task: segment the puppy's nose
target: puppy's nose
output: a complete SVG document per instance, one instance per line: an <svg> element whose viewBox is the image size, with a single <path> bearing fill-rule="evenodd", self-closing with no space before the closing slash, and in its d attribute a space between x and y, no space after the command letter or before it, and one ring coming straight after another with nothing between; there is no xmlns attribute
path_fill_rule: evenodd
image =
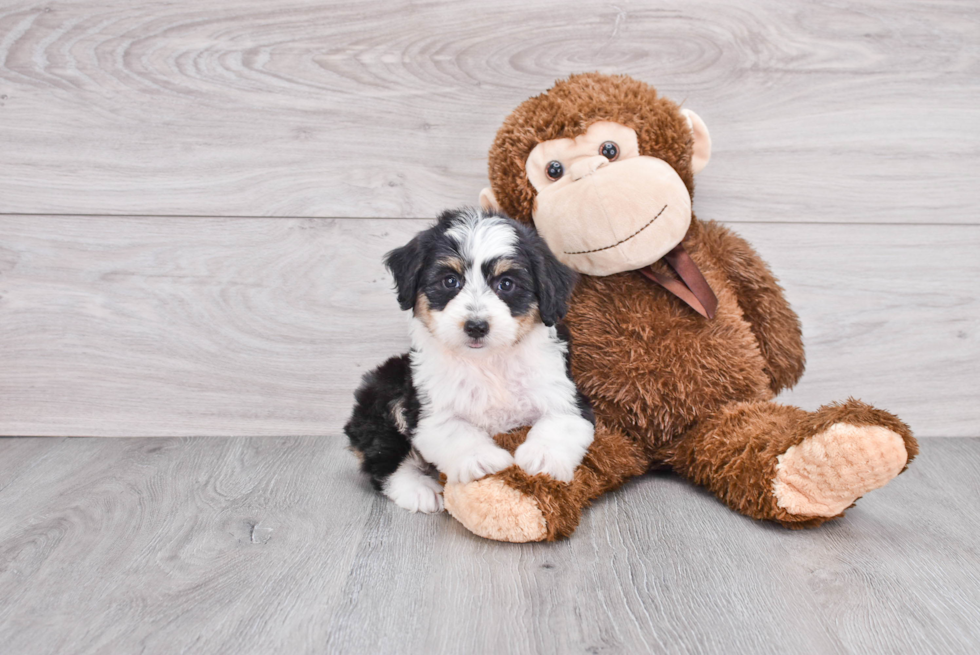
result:
<svg viewBox="0 0 980 655"><path fill-rule="evenodd" d="M484 320L467 320L465 323L463 328L465 333L472 339L479 339L486 336L489 331L489 323Z"/></svg>

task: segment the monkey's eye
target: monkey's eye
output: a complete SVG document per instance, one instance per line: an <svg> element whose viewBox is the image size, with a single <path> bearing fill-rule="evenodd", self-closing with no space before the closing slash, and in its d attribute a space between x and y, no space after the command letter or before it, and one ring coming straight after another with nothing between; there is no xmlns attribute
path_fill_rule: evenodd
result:
<svg viewBox="0 0 980 655"><path fill-rule="evenodd" d="M459 288L460 285L459 280L456 275L447 275L443 280L443 286L449 289L454 289Z"/></svg>
<svg viewBox="0 0 980 655"><path fill-rule="evenodd" d="M546 174L552 181L560 179L563 175L564 171L563 166L559 161L555 160L549 162L546 169Z"/></svg>
<svg viewBox="0 0 980 655"><path fill-rule="evenodd" d="M514 281L510 278L504 277L497 283L496 288L499 291L503 293L509 293L514 289L515 285Z"/></svg>
<svg viewBox="0 0 980 655"><path fill-rule="evenodd" d="M616 143L609 141L605 141L600 147L599 153L611 161L615 160L619 154L619 149Z"/></svg>

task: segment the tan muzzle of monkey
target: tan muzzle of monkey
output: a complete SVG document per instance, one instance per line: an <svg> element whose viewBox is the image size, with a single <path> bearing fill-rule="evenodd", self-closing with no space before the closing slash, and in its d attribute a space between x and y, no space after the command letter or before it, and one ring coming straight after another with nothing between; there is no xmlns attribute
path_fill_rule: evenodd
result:
<svg viewBox="0 0 980 655"><path fill-rule="evenodd" d="M653 157L639 156L599 166L574 179L570 176L540 191L537 196L533 218L537 230L560 261L582 274L602 276L643 268L660 259L682 241L691 223L691 197L679 175L664 161Z"/></svg>

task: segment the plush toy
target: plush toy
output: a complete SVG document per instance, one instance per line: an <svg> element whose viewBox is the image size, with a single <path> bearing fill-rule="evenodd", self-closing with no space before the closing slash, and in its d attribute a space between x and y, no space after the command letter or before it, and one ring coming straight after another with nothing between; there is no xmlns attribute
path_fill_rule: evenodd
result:
<svg viewBox="0 0 980 655"><path fill-rule="evenodd" d="M511 468L472 483L444 487L446 509L472 532L487 538L517 542L552 540L570 535L589 501L658 465L666 465L694 483L705 486L734 511L794 528L813 527L840 516L862 495L882 486L904 470L919 449L908 427L893 415L853 399L826 405L814 412L772 402L778 392L795 384L805 369L800 324L768 266L744 240L719 223L698 220L691 211L694 175L708 163L711 147L707 127L695 113L659 96L653 87L626 76L575 75L520 105L503 123L489 153L490 188L481 193L481 203L533 224L559 259L582 274L566 319L574 343L573 374L581 389L592 399L597 420L596 439L570 484ZM527 431L497 436L499 444L513 450Z"/></svg>

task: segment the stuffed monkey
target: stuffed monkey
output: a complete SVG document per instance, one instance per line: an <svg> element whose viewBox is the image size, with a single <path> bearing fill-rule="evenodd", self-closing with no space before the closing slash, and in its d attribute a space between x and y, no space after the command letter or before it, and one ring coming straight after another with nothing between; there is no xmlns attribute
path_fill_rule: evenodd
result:
<svg viewBox="0 0 980 655"><path fill-rule="evenodd" d="M707 164L712 147L706 126L695 113L659 96L652 86L625 76L575 75L520 105L503 123L489 153L490 188L481 193L481 203L534 225L558 258L582 275L565 321L573 336L573 377L595 406L597 437L570 484L512 467L476 482L444 487L446 509L472 532L491 539L519 542L556 539L571 534L588 502L655 466L665 465L696 484L704 485L734 511L794 528L812 527L839 516L865 493L882 486L903 471L919 449L908 427L895 416L854 399L825 405L813 413L772 401L779 391L795 385L805 368L800 324L770 269L747 242L719 223L698 220L691 211L694 175ZM511 450L522 441L525 429L496 439Z"/></svg>

